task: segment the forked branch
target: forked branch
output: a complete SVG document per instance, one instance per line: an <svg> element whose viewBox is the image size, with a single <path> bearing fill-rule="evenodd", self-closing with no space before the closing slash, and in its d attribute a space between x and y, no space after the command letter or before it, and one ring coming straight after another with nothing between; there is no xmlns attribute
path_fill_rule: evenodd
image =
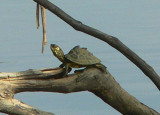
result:
<svg viewBox="0 0 160 115"><path fill-rule="evenodd" d="M31 115L35 114L36 115L53 115L53 114L45 112L39 110L29 106L13 98L13 96L17 93L29 91L38 91L66 93L85 91L89 91L93 93L103 100L106 103L113 107L118 111L123 114L130 115L160 115L156 111L148 107L141 103L135 98L129 94L123 89L120 86L114 79L110 73L106 70L107 72L105 73L96 68L89 68L79 72L72 74L71 74L67 77L62 77L64 73L63 72L61 68L49 68L51 69L31 70L14 73L0 73L0 106L0 111L4 113L10 113L18 115L27 115L25 114Z"/></svg>

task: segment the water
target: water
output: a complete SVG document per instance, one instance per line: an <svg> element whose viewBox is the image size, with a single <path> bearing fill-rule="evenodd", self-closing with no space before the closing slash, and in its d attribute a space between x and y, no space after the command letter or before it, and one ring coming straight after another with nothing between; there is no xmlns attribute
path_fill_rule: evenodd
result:
<svg viewBox="0 0 160 115"><path fill-rule="evenodd" d="M36 28L35 15L35 8L36 4L32 1L25 0L21 1L17 0L12 1L8 0L2 0L0 6L0 62L5 62L0 64L0 72L12 72L21 71L29 69L36 69L50 67L57 67L60 63L52 54L49 48L50 43L55 43L62 47L62 48L66 54L67 52L76 45L89 48L87 49L101 59L103 64L106 65L109 71L124 89L143 103L159 112L160 112L159 100L160 94L158 90L152 82L133 64L120 53L105 43L99 40L80 32L76 31L71 27L51 13L47 10L47 31L48 43L45 49L45 54L41 54L41 50L42 32L41 27L38 31ZM89 1L82 0L78 1L71 0L69 1L51 1L76 19L82 21L83 23L98 29L108 34L118 38L154 68L157 73L160 74L160 38L160 6L159 8L160 1L156 0L150 1L142 0L140 1L136 0L132 1L124 0L117 1L103 0L100 2L95 0ZM30 105L46 111L52 112L58 115L106 115L106 113L113 115L117 115L121 114L118 112L91 93L85 92L66 94L50 93L38 92L32 93L26 92L28 93L21 93L16 95L16 98Z"/></svg>

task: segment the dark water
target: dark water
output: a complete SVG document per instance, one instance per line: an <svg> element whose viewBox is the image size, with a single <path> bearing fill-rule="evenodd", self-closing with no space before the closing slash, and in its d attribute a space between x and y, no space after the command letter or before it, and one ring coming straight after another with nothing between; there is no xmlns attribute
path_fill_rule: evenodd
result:
<svg viewBox="0 0 160 115"><path fill-rule="evenodd" d="M12 1L10 0L2 0L0 6L0 62L5 62L0 64L0 72L12 72L26 70L31 68L36 69L50 67L57 67L60 63L52 54L49 48L49 44L56 43L62 47L66 53L77 44L83 47L87 47L92 53L101 59L103 64L106 65L109 71L124 89L143 103L159 112L160 112L160 93L153 83L133 64L120 53L105 43L99 40L80 32L76 31L69 26L47 10L47 30L48 44L45 49L45 54L41 54L42 29L36 30L35 13L35 2L26 0L21 1L17 0ZM157 73L160 74L160 25L160 6L159 8L160 1L156 0L149 1L143 0L138 0L130 1L126 0L114 1L108 0L96 1L98 0L87 1L83 0L79 1L69 0L71 1L51 1L54 3L76 19L81 21L86 24L98 29L108 34L118 38L154 68ZM43 110L52 112L58 115L107 115L105 114L119 115L120 113L115 110L91 93L86 92L67 94L48 93L38 92L34 93L25 93L17 94L16 97L26 103Z"/></svg>

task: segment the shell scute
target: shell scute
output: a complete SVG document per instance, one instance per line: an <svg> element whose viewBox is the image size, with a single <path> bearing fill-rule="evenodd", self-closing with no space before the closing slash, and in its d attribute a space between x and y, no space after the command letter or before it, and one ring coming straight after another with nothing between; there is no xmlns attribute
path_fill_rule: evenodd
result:
<svg viewBox="0 0 160 115"><path fill-rule="evenodd" d="M68 54L65 55L65 58L70 61L80 65L92 65L98 63L102 62L101 61L91 53L86 49L88 48L80 48L79 46L75 46L74 48L70 50Z"/></svg>

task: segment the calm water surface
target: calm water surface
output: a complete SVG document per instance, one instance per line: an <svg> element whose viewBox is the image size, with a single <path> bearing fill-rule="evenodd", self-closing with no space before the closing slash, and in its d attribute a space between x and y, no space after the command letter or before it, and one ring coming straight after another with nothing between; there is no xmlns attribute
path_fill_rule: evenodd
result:
<svg viewBox="0 0 160 115"><path fill-rule="evenodd" d="M160 93L153 83L133 64L120 53L105 43L99 40L80 32L78 32L73 29L47 10L47 31L48 43L45 49L45 54L41 54L42 29L36 30L35 13L35 8L36 4L32 1L25 0L21 1L17 0L12 1L10 0L2 0L0 6L0 62L5 62L0 64L0 72L12 72L21 71L29 69L36 69L50 67L57 67L60 63L52 54L49 48L50 43L55 43L61 46L65 53L66 53L76 45L86 47L98 57L101 59L103 64L106 65L109 71L124 89L143 103L159 112L160 112L160 100ZM108 34L118 38L154 68L157 73L160 74L160 9L159 5L160 1L156 0L149 1L143 0L136 0L132 1L124 0L115 1L111 0L101 0L101 2L96 0L88 1L83 0L79 1L69 0L71 1L51 1L53 2L72 16L86 24L98 29ZM91 93L87 92L74 93L70 94L48 93L41 92L29 93L25 93L17 94L16 97L22 101L33 106L46 111L52 112L58 115L106 115L107 113L111 115L120 115L120 113L118 112Z"/></svg>

